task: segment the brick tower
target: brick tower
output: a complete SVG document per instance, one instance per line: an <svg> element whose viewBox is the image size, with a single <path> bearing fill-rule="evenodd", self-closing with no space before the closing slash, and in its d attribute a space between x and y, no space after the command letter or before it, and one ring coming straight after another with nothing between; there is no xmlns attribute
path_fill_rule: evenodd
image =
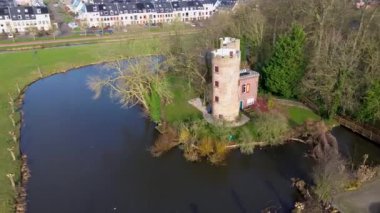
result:
<svg viewBox="0 0 380 213"><path fill-rule="evenodd" d="M240 104L239 95L239 89L240 65L240 39L230 38L226 38L221 38L221 48L216 50L212 51L212 57L211 61L212 65L212 81L213 87L212 91L213 95L212 108L212 114L214 119L218 120L231 122L236 120L239 115L239 108Z"/></svg>

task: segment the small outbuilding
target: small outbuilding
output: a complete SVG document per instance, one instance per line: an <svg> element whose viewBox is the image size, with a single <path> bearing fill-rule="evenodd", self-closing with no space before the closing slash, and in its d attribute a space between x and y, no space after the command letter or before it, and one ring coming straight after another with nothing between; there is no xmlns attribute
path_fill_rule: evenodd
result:
<svg viewBox="0 0 380 213"><path fill-rule="evenodd" d="M242 69L240 72L239 82L238 84L240 88L239 87L239 91L240 109L244 109L249 107L253 105L257 99L258 91L259 76L260 76L258 72L252 70L246 69Z"/></svg>

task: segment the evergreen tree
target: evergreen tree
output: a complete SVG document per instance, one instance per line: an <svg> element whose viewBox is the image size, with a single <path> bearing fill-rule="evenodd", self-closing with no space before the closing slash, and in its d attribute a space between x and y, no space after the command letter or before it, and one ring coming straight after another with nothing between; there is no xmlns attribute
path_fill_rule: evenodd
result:
<svg viewBox="0 0 380 213"><path fill-rule="evenodd" d="M266 65L263 69L263 79L268 90L276 94L278 94L288 98L293 97L297 95L297 90L302 77L303 77L305 66L304 48L305 38L305 33L301 27L297 25L294 25L290 33L279 37L275 44L273 54Z"/></svg>
<svg viewBox="0 0 380 213"><path fill-rule="evenodd" d="M364 102L359 113L359 119L364 122L370 122L374 123L379 120L380 120L380 81L375 81L368 90L364 99Z"/></svg>

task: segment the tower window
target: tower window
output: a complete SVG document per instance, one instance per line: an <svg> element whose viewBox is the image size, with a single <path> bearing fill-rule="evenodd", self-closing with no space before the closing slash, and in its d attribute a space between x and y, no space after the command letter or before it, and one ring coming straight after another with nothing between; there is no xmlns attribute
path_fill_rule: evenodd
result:
<svg viewBox="0 0 380 213"><path fill-rule="evenodd" d="M214 98L216 103L220 102L219 101L219 97L218 96L214 96L216 97Z"/></svg>
<svg viewBox="0 0 380 213"><path fill-rule="evenodd" d="M230 51L230 58L233 58L233 51Z"/></svg>
<svg viewBox="0 0 380 213"><path fill-rule="evenodd" d="M217 81L214 82L215 87L219 87L219 82Z"/></svg>
<svg viewBox="0 0 380 213"><path fill-rule="evenodd" d="M219 71L219 67L217 66L215 66L214 69L217 74Z"/></svg>

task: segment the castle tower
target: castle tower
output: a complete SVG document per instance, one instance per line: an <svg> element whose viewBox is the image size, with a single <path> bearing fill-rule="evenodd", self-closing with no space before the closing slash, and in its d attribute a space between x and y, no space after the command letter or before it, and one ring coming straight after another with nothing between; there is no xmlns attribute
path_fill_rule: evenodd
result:
<svg viewBox="0 0 380 213"><path fill-rule="evenodd" d="M227 37L223 37L225 38L219 38L220 44L220 48L223 49L223 48L226 49L233 49L240 50L240 40L235 38Z"/></svg>
<svg viewBox="0 0 380 213"><path fill-rule="evenodd" d="M225 46L222 48L212 51L212 57L211 61L212 65L212 81L213 87L212 114L214 118L218 120L229 121L234 121L238 118L239 114L239 107L240 103L239 96L239 89L240 65L240 48L236 48L236 45L241 42L237 38L232 42L220 43ZM226 41L226 39L221 39L221 41ZM226 48L231 46L235 48Z"/></svg>

